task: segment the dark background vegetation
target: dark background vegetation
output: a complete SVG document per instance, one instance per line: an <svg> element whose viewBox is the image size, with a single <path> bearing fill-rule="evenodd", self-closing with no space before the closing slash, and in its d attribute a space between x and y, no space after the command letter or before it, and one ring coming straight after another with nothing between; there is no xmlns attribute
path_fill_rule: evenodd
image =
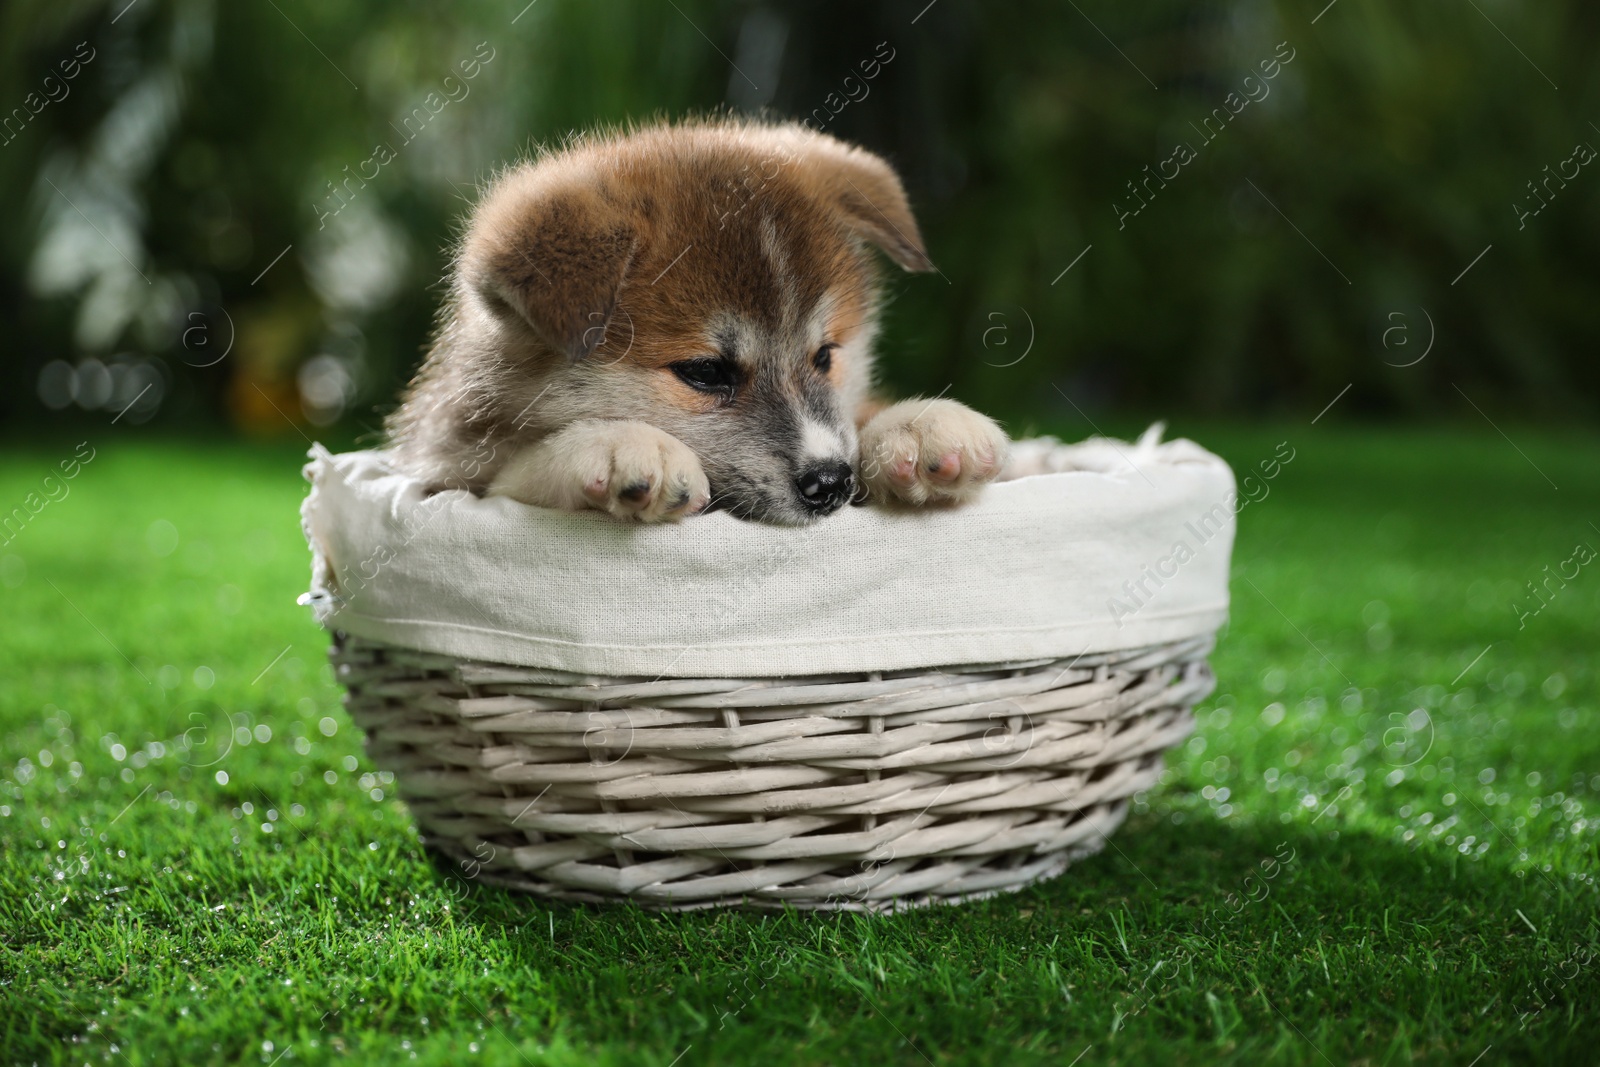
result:
<svg viewBox="0 0 1600 1067"><path fill-rule="evenodd" d="M292 437L291 419L335 436L372 430L425 345L450 240L476 184L506 160L586 126L723 109L826 120L828 129L886 154L903 172L941 274L894 279L882 360L892 389L950 393L997 413L1018 430L1139 414L1310 415L1350 384L1336 416L1459 418L1587 419L1596 414L1600 167L1544 186L1549 208L1520 222L1517 210L1582 141L1600 147L1600 7L1575 1L1435 0L1403 5L1364 0L1159 4L894 0L536 0L375 3L328 0L11 0L0 15L0 195L9 223L0 229L0 417L10 426L121 418L158 427L225 426ZM1250 104L1208 145L1193 130L1283 43L1294 54L1261 102ZM483 42L494 52L464 99L446 105L408 145L395 130ZM1120 223L1115 205L1181 141L1200 152L1143 212ZM398 152L327 226L318 226L330 189L385 141ZM845 83L883 43L894 55L871 82ZM92 57L70 82L46 83L83 41Z"/></svg>

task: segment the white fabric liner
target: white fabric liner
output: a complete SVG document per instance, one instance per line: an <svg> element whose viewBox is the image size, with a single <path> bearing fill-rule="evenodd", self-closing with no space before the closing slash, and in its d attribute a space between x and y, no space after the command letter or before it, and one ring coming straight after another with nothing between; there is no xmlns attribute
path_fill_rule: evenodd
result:
<svg viewBox="0 0 1600 1067"><path fill-rule="evenodd" d="M334 455L315 445L304 473L313 485L301 514L313 555L311 603L320 624L358 636L453 657L590 674L642 677L769 677L897 670L1046 659L1131 649L1212 633L1226 621L1236 494L1232 473L1222 460L1185 439L1160 444L1157 426L1135 445L1099 438L1068 446L1040 438L1017 443L1006 476L966 508L910 511L853 506L804 529L760 525L715 513L660 527L623 523L597 512L567 513L453 491L425 498L422 484L395 470L381 451Z"/></svg>

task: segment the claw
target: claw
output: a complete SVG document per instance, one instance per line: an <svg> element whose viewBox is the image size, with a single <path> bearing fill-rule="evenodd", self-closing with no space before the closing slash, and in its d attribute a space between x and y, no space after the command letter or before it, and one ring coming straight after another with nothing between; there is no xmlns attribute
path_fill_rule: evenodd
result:
<svg viewBox="0 0 1600 1067"><path fill-rule="evenodd" d="M592 502L598 505L604 505L607 499L608 479L605 475L599 475L585 482L582 487L583 494Z"/></svg>
<svg viewBox="0 0 1600 1067"><path fill-rule="evenodd" d="M928 472L932 480L947 484L955 481L961 473L961 466L960 453L956 451L946 453L928 466Z"/></svg>
<svg viewBox="0 0 1600 1067"><path fill-rule="evenodd" d="M631 482L618 492L618 498L636 504L640 504L648 500L653 482L649 479Z"/></svg>

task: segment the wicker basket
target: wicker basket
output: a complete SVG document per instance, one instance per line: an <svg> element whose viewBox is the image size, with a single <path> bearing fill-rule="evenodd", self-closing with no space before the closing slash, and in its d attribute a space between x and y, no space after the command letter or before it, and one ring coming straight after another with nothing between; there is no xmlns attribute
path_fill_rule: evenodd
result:
<svg viewBox="0 0 1600 1067"><path fill-rule="evenodd" d="M1125 817L1129 797L1157 781L1163 752L1192 732L1191 707L1212 690L1207 637L1143 650L1054 661L861 676L755 680L597 678L551 671L461 661L337 635L332 655L353 719L366 731L371 758L394 774L428 843L477 877L548 897L594 902L627 898L652 908L687 909L722 905L873 910L969 899L1024 887L1059 873L1075 858L1096 852Z"/></svg>
<svg viewBox="0 0 1600 1067"><path fill-rule="evenodd" d="M828 541L736 590L741 603L771 604L818 551L839 559L889 541L937 571L943 583L904 593L922 630L874 643L857 635L803 647L828 673L795 669L794 647L812 620L801 619L763 654L711 630L694 636L659 669L628 642L653 623L591 602L564 615L547 611L573 567L610 552L608 568L642 558L645 569L706 567L681 558L686 536L670 531L618 532L618 524L465 497L447 519L406 524L422 495L374 460L314 453L305 525L315 553L312 603L334 636L332 660L374 762L394 775L427 843L471 877L550 898L678 910L721 906L876 911L1011 892L1062 872L1073 859L1098 851L1125 818L1129 797L1157 782L1164 752L1193 731L1191 709L1214 685L1206 660L1225 612L1232 511L1211 555L1164 580L1184 611L1147 611L1126 628L1067 618L1121 582L1232 480L1225 465L1187 442L1173 442L1136 469L1124 449L1051 446L1031 455L1043 477L993 489L992 503L908 525L872 514L838 516L816 527ZM953 537L982 523L986 540L1019 530L1020 561L939 551ZM718 562L761 533L732 520L688 523ZM1040 539L1040 522L1060 531L1087 507L1123 527L1103 532L1100 555L1081 531ZM457 567L481 579L449 613L439 608L438 572ZM818 609L830 638L866 608L846 603ZM1007 589L985 601L930 597L930 592ZM791 622L783 610L750 623L759 638ZM701 589L666 607L691 625ZM1091 558L1066 585L1048 584L1085 551ZM544 548L545 562L520 566L518 553ZM1051 484L1049 472L1083 471L1084 479ZM603 597L617 583L574 583ZM569 627L601 618L575 641ZM767 654L768 670L739 669Z"/></svg>

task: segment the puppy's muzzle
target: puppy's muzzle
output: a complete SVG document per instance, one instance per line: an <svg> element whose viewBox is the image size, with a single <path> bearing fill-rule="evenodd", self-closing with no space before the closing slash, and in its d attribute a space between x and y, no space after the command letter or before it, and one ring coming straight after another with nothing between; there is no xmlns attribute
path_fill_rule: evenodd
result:
<svg viewBox="0 0 1600 1067"><path fill-rule="evenodd" d="M795 479L795 485L802 506L813 515L822 516L836 511L851 499L855 491L855 477L849 465L838 461L815 464L802 471Z"/></svg>

